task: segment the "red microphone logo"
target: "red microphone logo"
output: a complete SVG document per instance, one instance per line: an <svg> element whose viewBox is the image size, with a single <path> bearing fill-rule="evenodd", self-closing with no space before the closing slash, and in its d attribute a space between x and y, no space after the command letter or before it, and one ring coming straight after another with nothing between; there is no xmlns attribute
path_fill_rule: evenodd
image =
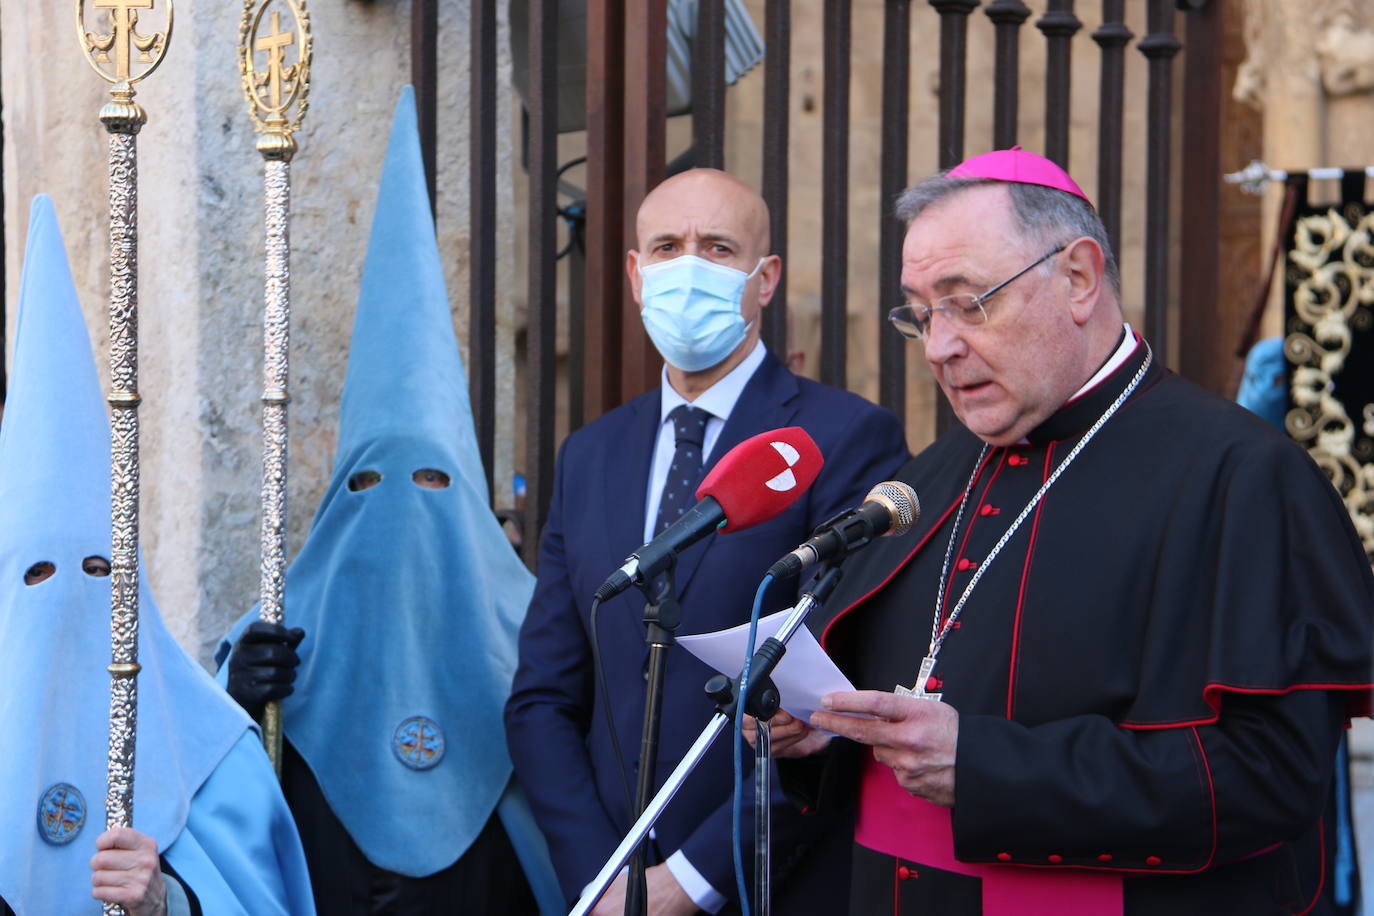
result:
<svg viewBox="0 0 1374 916"><path fill-rule="evenodd" d="M787 427L761 433L743 441L723 457L710 472L696 492L697 500L712 496L723 508L727 523L720 530L727 533L750 527L771 519L792 505L815 480L824 463L819 448L801 427Z"/></svg>
<svg viewBox="0 0 1374 916"><path fill-rule="evenodd" d="M770 489L780 492L784 492L794 489L797 485L797 479L792 469L800 460L800 454L798 450L786 441L777 440L770 443L787 464L787 468L774 477L766 481L765 485Z"/></svg>

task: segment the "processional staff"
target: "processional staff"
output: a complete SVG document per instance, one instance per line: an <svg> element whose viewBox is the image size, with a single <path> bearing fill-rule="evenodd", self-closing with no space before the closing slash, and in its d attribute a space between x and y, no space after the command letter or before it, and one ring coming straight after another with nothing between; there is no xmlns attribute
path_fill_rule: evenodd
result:
<svg viewBox="0 0 1374 916"><path fill-rule="evenodd" d="M106 812L106 828L132 826L137 709L139 570L139 438L137 374L138 337L136 136L148 117L134 99L134 84L150 75L162 61L172 34L173 0L76 0L77 30L83 53L97 74L112 84L111 99L98 114L109 134L110 346L110 392L112 447L111 641L112 647ZM106 12L106 20L93 29L87 29L87 8ZM105 903L106 914L123 914L123 906ZM141 11L147 11L150 22L140 27Z"/></svg>
<svg viewBox="0 0 1374 916"><path fill-rule="evenodd" d="M265 163L265 266L264 357L260 620L282 624L286 567L286 499L288 428L287 424L290 296L289 273L289 164L297 148L293 134L299 127L307 107L312 40L305 0L245 0L240 28L240 75L251 119L259 135L256 146ZM278 777L281 770L282 721L279 701L270 701L263 710L263 740ZM282 12L288 14L287 30L282 30Z"/></svg>

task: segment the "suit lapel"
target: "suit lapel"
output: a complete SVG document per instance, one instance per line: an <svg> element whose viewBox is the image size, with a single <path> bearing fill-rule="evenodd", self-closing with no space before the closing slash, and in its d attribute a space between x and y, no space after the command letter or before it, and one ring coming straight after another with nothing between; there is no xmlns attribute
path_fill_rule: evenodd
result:
<svg viewBox="0 0 1374 916"><path fill-rule="evenodd" d="M797 380L771 353L766 353L763 361L745 386L718 438L705 465L705 473L709 474L721 457L746 439L761 432L788 425L797 412L796 396L800 390ZM685 595L687 587L717 535L713 532L701 541L684 551L678 558L676 580L678 595Z"/></svg>
<svg viewBox="0 0 1374 916"><path fill-rule="evenodd" d="M644 510L653 451L660 424L660 392L656 389L631 401L632 414L619 442L612 436L612 445L605 456L603 472L604 516L606 523L606 549L612 560L607 569L608 573L622 562L626 556L643 543Z"/></svg>

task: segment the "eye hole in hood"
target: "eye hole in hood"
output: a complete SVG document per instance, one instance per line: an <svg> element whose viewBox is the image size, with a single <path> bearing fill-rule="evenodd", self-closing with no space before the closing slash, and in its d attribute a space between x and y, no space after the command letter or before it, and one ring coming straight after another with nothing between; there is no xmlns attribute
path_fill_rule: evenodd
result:
<svg viewBox="0 0 1374 916"><path fill-rule="evenodd" d="M358 492L369 489L380 483L382 479L382 475L378 472L374 470L362 470L351 475L348 481L348 489L354 492Z"/></svg>
<svg viewBox="0 0 1374 916"><path fill-rule="evenodd" d="M413 482L422 488L438 490L450 486L451 479L447 473L433 468L423 468L415 471L412 475Z"/></svg>
<svg viewBox="0 0 1374 916"><path fill-rule="evenodd" d="M82 560L82 571L88 575L94 577L106 577L110 575L111 571L111 565L108 559L97 555L92 555Z"/></svg>
<svg viewBox="0 0 1374 916"><path fill-rule="evenodd" d="M46 561L42 561L32 565L24 574L24 581L26 585L31 586L38 584L48 579L55 573L56 569L53 563Z"/></svg>

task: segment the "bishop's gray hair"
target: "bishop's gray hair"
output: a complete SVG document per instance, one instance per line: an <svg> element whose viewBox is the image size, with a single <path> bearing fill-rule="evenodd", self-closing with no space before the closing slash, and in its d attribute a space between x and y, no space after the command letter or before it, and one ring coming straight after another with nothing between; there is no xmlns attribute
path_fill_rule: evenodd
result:
<svg viewBox="0 0 1374 916"><path fill-rule="evenodd" d="M948 177L947 173L940 173L917 183L900 194L896 202L895 215L909 226L926 208L951 195L976 186L999 184L1007 186L1013 203L1014 213L1025 240L1046 248L1080 237L1090 237L1101 247L1104 258L1104 273L1119 303L1121 297L1119 268L1105 228L1095 210L1085 200L1067 192L1039 185L998 181L982 178Z"/></svg>

